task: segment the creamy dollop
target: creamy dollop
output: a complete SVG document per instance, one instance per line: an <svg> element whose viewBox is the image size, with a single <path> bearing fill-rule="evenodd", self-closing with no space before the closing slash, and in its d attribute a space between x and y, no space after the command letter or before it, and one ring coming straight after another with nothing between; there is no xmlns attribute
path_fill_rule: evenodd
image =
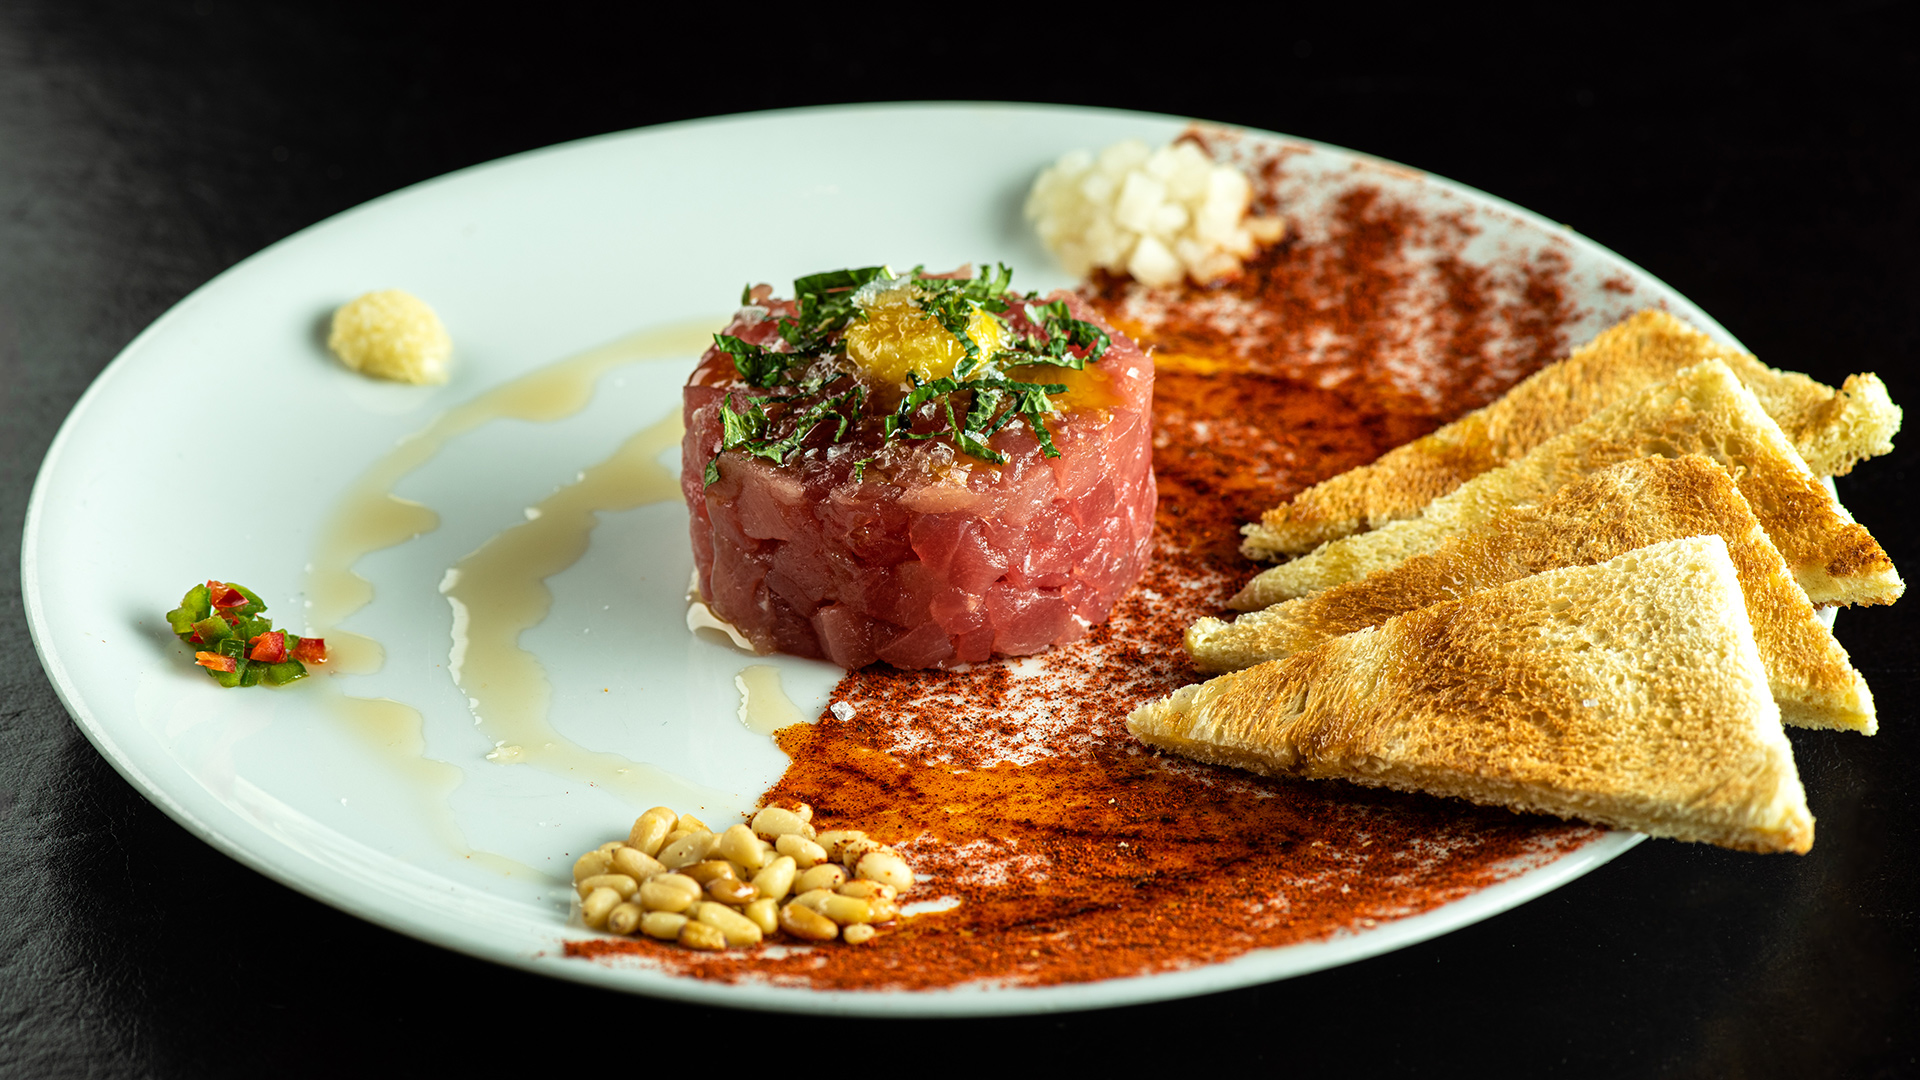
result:
<svg viewBox="0 0 1920 1080"><path fill-rule="evenodd" d="M368 375L413 384L435 384L447 382L452 350L451 339L437 314L422 299L398 289L369 292L335 310L327 346L347 367Z"/></svg>

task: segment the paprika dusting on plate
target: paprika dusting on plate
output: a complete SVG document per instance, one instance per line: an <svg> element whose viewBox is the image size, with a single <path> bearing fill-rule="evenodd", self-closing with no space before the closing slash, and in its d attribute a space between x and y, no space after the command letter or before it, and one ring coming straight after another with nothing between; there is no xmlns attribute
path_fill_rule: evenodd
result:
<svg viewBox="0 0 1920 1080"><path fill-rule="evenodd" d="M845 675L818 723L785 728L776 737L793 761L765 801L812 804L821 828L858 828L896 847L925 878L906 899L959 902L912 918L866 945L698 954L639 938L570 942L570 955L642 957L649 966L705 979L840 989L932 989L966 983L1042 986L1163 972L1356 930L1444 905L1589 843L1603 830L1456 802L1336 783L1276 780L1153 754L1124 731L1132 708L1196 679L1181 642L1191 620L1216 613L1256 569L1238 555L1239 525L1304 488L1485 403L1567 349L1569 328L1584 315L1568 298L1568 260L1554 248L1469 258L1477 229L1467 212L1436 212L1360 175L1318 181L1317 200L1287 201L1290 239L1253 257L1236 281L1150 290L1128 280L1098 276L1085 291L1097 309L1157 352L1154 464L1160 487L1153 562L1140 583L1086 639L1037 657L980 664L966 670L904 672L877 664ZM1267 144L1266 159L1249 163L1260 198L1273 207L1291 154Z"/></svg>

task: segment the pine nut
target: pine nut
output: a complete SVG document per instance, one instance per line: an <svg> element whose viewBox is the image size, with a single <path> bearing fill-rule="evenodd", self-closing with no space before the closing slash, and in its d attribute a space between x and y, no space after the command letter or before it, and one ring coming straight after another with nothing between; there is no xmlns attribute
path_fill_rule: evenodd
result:
<svg viewBox="0 0 1920 1080"><path fill-rule="evenodd" d="M656 877L650 882L680 890L697 899L703 886L684 874L668 873Z"/></svg>
<svg viewBox="0 0 1920 1080"><path fill-rule="evenodd" d="M746 947L758 944L762 941L762 932L759 926L742 914L723 904L703 903L697 908L696 921L715 927L724 935L727 944L736 947Z"/></svg>
<svg viewBox="0 0 1920 1080"><path fill-rule="evenodd" d="M790 903L795 903L818 912L820 903L828 896L833 895L829 890L821 889L816 889L799 892Z"/></svg>
<svg viewBox="0 0 1920 1080"><path fill-rule="evenodd" d="M619 894L621 901L629 900L639 887L639 883L633 878L623 874L600 874L586 879L578 883L576 888L583 899L597 888L610 888Z"/></svg>
<svg viewBox="0 0 1920 1080"><path fill-rule="evenodd" d="M892 898L881 896L876 896L868 899L871 915L871 921L876 923L889 922L896 918L899 913L897 904Z"/></svg>
<svg viewBox="0 0 1920 1080"><path fill-rule="evenodd" d="M775 850L780 854L793 858L798 869L805 870L828 860L827 852L815 842L797 834L788 834L779 837L775 844Z"/></svg>
<svg viewBox="0 0 1920 1080"><path fill-rule="evenodd" d="M657 877L641 886L638 892L639 901L645 909L652 911L683 912L702 895L700 886L681 875L668 874Z"/></svg>
<svg viewBox="0 0 1920 1080"><path fill-rule="evenodd" d="M736 906L743 906L759 896L756 887L750 883L728 877L714 879L706 885L706 894L713 899L722 903Z"/></svg>
<svg viewBox="0 0 1920 1080"><path fill-rule="evenodd" d="M665 867L656 860L637 848L624 845L612 853L612 862L611 871L624 874L642 882L667 871Z"/></svg>
<svg viewBox="0 0 1920 1080"><path fill-rule="evenodd" d="M801 803L796 807L796 811L804 822L810 823L813 817L813 809L809 804Z"/></svg>
<svg viewBox="0 0 1920 1080"><path fill-rule="evenodd" d="M597 850L608 855L610 857L615 850L624 845L622 841L609 841L599 846Z"/></svg>
<svg viewBox="0 0 1920 1080"><path fill-rule="evenodd" d="M852 842L868 840L867 834L858 830L828 830L817 835L814 839L828 853L828 857L836 862L844 862L846 845Z"/></svg>
<svg viewBox="0 0 1920 1080"><path fill-rule="evenodd" d="M681 830L700 832L712 832L712 828L693 815L679 815L675 828Z"/></svg>
<svg viewBox="0 0 1920 1080"><path fill-rule="evenodd" d="M675 840L670 840L660 851L657 858L667 869L676 870L706 859L716 838L709 832L689 832Z"/></svg>
<svg viewBox="0 0 1920 1080"><path fill-rule="evenodd" d="M769 897L761 897L748 904L742 913L759 927L764 935L772 935L779 928L777 900Z"/></svg>
<svg viewBox="0 0 1920 1080"><path fill-rule="evenodd" d="M878 897L884 897L889 900L894 899L897 894L893 887L874 881L861 879L848 881L834 891L841 894L867 899Z"/></svg>
<svg viewBox="0 0 1920 1080"><path fill-rule="evenodd" d="M582 900L581 907L583 919L590 928L599 929L604 926L611 911L622 902L620 895L614 889L603 887L595 889Z"/></svg>
<svg viewBox="0 0 1920 1080"><path fill-rule="evenodd" d="M709 924L691 920L683 924L677 936L678 943L686 947L706 951L718 951L726 948L727 941L723 931Z"/></svg>
<svg viewBox="0 0 1920 1080"><path fill-rule="evenodd" d="M872 852L892 850L872 839L865 836L844 841L841 845L837 860L851 872L863 858Z"/></svg>
<svg viewBox="0 0 1920 1080"><path fill-rule="evenodd" d="M912 871L902 857L890 849L882 847L868 852L859 858L854 868L855 877L882 883L891 887L898 893L909 892L914 884Z"/></svg>
<svg viewBox="0 0 1920 1080"><path fill-rule="evenodd" d="M760 895L777 901L786 897L791 890L796 877L796 861L788 856L780 856L753 877L752 883Z"/></svg>
<svg viewBox="0 0 1920 1080"><path fill-rule="evenodd" d="M675 827L677 816L672 809L663 806L652 808L642 813L635 821L628 838L628 845L651 857L655 856L664 844L665 838Z"/></svg>
<svg viewBox="0 0 1920 1080"><path fill-rule="evenodd" d="M751 831L757 836L770 842L786 835L805 835L812 832L806 821L796 811L770 806L759 811L752 820Z"/></svg>
<svg viewBox="0 0 1920 1080"><path fill-rule="evenodd" d="M607 873L611 866L611 857L605 852L597 850L582 855L574 864L573 875L575 882L583 881L587 878Z"/></svg>
<svg viewBox="0 0 1920 1080"><path fill-rule="evenodd" d="M824 915L838 924L846 925L873 921L873 911L868 901L859 898L844 896L837 894L829 894L819 901L817 909Z"/></svg>
<svg viewBox="0 0 1920 1080"><path fill-rule="evenodd" d="M794 890L802 893L818 889L834 890L844 884L847 879L845 871L835 863L822 863L798 875L793 885Z"/></svg>
<svg viewBox="0 0 1920 1080"><path fill-rule="evenodd" d="M664 911L649 911L643 915L640 926L643 933L650 937L663 940L675 940L688 920L684 914Z"/></svg>
<svg viewBox="0 0 1920 1080"><path fill-rule="evenodd" d="M703 886L718 878L739 878L733 865L724 860L703 860L680 870L682 874Z"/></svg>
<svg viewBox="0 0 1920 1080"><path fill-rule="evenodd" d="M609 914L607 920L607 929L616 934L629 935L636 931L646 912L637 904L628 902L617 905Z"/></svg>
<svg viewBox="0 0 1920 1080"><path fill-rule="evenodd" d="M840 934L839 927L831 920L801 903L795 902L782 907L779 912L779 924L781 929L792 935L806 940L821 941L831 940Z"/></svg>
<svg viewBox="0 0 1920 1080"><path fill-rule="evenodd" d="M721 833L712 850L714 855L742 865L752 865L757 869L762 863L761 853L764 849L760 842L746 825L734 825Z"/></svg>
<svg viewBox="0 0 1920 1080"><path fill-rule="evenodd" d="M856 945L863 944L871 940L876 936L877 932L870 924L854 924L846 927L843 932L843 938L849 944Z"/></svg>

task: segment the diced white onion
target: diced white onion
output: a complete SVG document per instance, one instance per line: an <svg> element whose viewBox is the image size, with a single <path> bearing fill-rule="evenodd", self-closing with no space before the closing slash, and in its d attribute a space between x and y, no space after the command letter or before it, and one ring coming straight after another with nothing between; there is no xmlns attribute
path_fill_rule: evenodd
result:
<svg viewBox="0 0 1920 1080"><path fill-rule="evenodd" d="M1096 267L1128 274L1148 285L1171 285L1186 276L1202 284L1237 274L1259 245L1278 242L1286 232L1283 218L1248 216L1253 187L1245 174L1232 165L1214 162L1191 141L1150 149L1140 140L1127 140L1094 154L1082 149L1068 152L1036 179L1026 204L1026 214L1041 240L1069 272L1081 277Z"/></svg>

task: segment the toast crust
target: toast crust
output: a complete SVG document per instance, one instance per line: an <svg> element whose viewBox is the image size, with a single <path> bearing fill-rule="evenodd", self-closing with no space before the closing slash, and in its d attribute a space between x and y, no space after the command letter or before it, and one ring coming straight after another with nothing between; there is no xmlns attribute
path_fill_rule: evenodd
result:
<svg viewBox="0 0 1920 1080"><path fill-rule="evenodd" d="M1705 454L1728 469L1754 513L1813 604L1892 603L1905 589L1889 558L1867 530L1859 526L1810 471L1756 399L1720 360L1709 360L1603 410L1510 463L1476 477L1428 505L1418 516L1329 542L1309 554L1261 573L1228 603L1238 610L1253 610L1364 577L1440 547L1448 538L1484 523L1509 507L1537 503L1567 484L1627 459Z"/></svg>
<svg viewBox="0 0 1920 1080"><path fill-rule="evenodd" d="M1813 841L1813 822L1749 626L1735 568L1720 537L1675 540L1626 553L1597 566L1562 568L1413 611L1291 656L1189 686L1130 714L1128 730L1150 744L1199 759L1287 777L1328 778L1420 791L1746 850L1805 852Z"/></svg>
<svg viewBox="0 0 1920 1080"><path fill-rule="evenodd" d="M1610 328L1566 358L1537 371L1498 400L1385 455L1373 463L1330 478L1265 513L1259 523L1245 526L1244 554L1259 560L1307 552L1322 543L1416 515L1422 507L1477 475L1514 460L1607 407L1711 357L1722 360L1753 393L1817 476L1844 475L1861 459L1889 452L1902 417L1877 375L1851 375L1838 391L1801 374L1776 370L1721 344L1664 311L1641 311Z"/></svg>
<svg viewBox="0 0 1920 1080"><path fill-rule="evenodd" d="M1561 488L1539 505L1513 507L1447 541L1443 547L1362 579L1243 615L1233 623L1202 618L1187 631L1186 644L1197 668L1205 673L1236 670L1303 651L1334 637L1375 626L1396 615L1556 568L1592 565L1654 543L1711 533L1724 539L1733 563L1772 695L1788 724L1875 733L1877 722L1870 690L1793 576L1725 469L1704 455L1644 459L1625 461Z"/></svg>

